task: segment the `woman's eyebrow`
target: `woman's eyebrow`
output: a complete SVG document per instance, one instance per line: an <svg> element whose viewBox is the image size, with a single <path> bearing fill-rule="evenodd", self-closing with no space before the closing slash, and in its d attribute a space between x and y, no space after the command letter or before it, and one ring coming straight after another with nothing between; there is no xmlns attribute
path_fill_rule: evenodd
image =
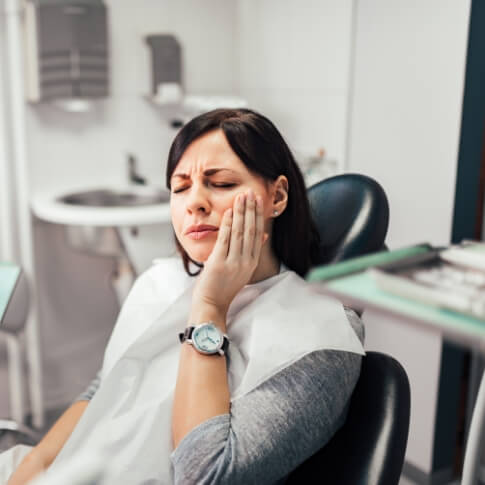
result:
<svg viewBox="0 0 485 485"><path fill-rule="evenodd" d="M210 176L218 172L223 171L229 171L235 173L233 174L237 174L237 172L231 169L225 168L212 168L204 171L203 174L206 176ZM175 178L189 179L191 175L184 173L175 173L172 177L172 179Z"/></svg>

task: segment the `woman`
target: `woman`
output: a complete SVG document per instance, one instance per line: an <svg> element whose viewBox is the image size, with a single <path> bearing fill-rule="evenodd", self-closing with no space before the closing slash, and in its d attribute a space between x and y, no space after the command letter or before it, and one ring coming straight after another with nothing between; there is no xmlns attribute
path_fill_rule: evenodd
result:
<svg viewBox="0 0 485 485"><path fill-rule="evenodd" d="M345 420L347 405L360 371L362 348L362 324L350 310L345 313L340 304L312 290L301 278L309 269L318 244L318 235L312 223L303 178L287 145L273 124L265 117L248 109L230 110L220 109L198 116L182 128L172 144L167 165L167 185L171 192L171 214L177 247L183 260L164 260L140 276L123 307L106 351L102 370L89 389L64 414L36 447L27 455L8 483L12 485L22 484L51 465L72 458L81 449L99 449L114 462L107 483L217 483L244 484L283 483L286 475L326 443ZM181 344L167 343L176 328L182 331Z"/></svg>

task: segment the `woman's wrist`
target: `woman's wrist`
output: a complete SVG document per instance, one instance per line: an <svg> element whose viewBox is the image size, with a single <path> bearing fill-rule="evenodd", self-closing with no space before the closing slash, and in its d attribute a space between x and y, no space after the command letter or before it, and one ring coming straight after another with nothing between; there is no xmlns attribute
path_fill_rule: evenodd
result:
<svg viewBox="0 0 485 485"><path fill-rule="evenodd" d="M192 306L190 311L188 324L195 325L199 324L204 322L211 321L222 330L225 331L226 327L226 318L227 310L216 307L212 305L206 304L197 304Z"/></svg>

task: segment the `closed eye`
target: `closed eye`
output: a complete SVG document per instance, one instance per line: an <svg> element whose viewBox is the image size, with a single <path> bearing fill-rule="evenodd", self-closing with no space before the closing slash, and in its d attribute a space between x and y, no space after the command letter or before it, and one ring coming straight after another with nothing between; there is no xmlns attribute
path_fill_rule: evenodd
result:
<svg viewBox="0 0 485 485"><path fill-rule="evenodd" d="M213 186L217 188L230 188L235 186L238 184L232 183L212 183ZM179 193L186 190L189 187L181 187L181 188L173 190L173 192L174 194Z"/></svg>
<svg viewBox="0 0 485 485"><path fill-rule="evenodd" d="M178 193L183 191L186 190L187 187L182 187L184 188L181 188L173 190L173 193Z"/></svg>
<svg viewBox="0 0 485 485"><path fill-rule="evenodd" d="M213 183L212 185L215 187L221 188L225 188L232 187L236 185L235 183Z"/></svg>

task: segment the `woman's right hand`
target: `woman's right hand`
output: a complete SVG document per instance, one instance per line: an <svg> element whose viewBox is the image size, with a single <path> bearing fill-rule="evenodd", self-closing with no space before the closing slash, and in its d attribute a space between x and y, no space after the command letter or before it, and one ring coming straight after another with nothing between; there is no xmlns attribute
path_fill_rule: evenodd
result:
<svg viewBox="0 0 485 485"><path fill-rule="evenodd" d="M40 455L34 452L32 452L25 456L25 457L17 468L14 472L10 477L6 485L22 485L27 484L35 477L42 473L46 468L44 461Z"/></svg>
<svg viewBox="0 0 485 485"><path fill-rule="evenodd" d="M225 320L227 311L236 294L249 282L260 261L262 247L268 236L264 231L264 222L263 199L250 189L247 193L241 193L234 200L234 207L227 210L224 214L215 245L210 255L205 263L204 268L197 280L192 295L191 320L201 313L200 309L210 307L216 311L215 313L222 316L221 320Z"/></svg>

